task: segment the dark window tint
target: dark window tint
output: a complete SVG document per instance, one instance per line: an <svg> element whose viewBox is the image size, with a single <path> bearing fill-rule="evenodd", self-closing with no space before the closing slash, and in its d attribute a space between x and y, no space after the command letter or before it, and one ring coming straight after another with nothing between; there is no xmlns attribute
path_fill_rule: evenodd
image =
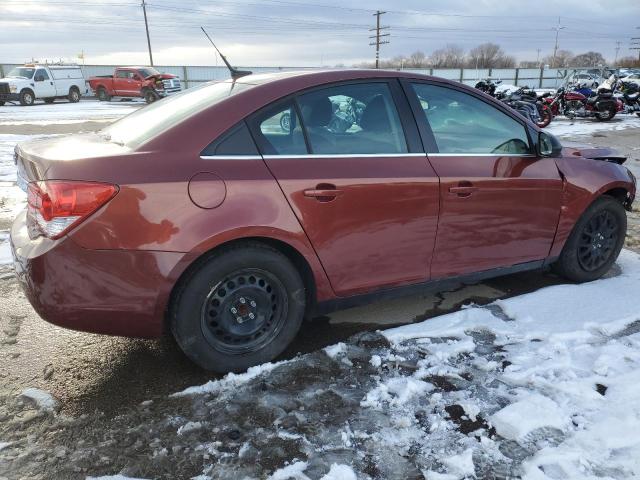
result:
<svg viewBox="0 0 640 480"><path fill-rule="evenodd" d="M419 100L427 120L433 132L439 153L524 154L530 153L528 137L524 125L493 106L469 94L448 88L426 84L413 84L413 88Z"/></svg>
<svg viewBox="0 0 640 480"><path fill-rule="evenodd" d="M366 84L362 83L336 86L314 91L300 96L298 100L311 150L315 154L363 154L404 153L408 151L404 132L389 88L386 83L376 83Z"/></svg>
<svg viewBox="0 0 640 480"><path fill-rule="evenodd" d="M256 139L263 154L268 155L291 155L308 154L304 137L300 123L294 107L291 103L284 105L281 104L261 112L251 120L255 127L255 131L258 136Z"/></svg>
<svg viewBox="0 0 640 480"><path fill-rule="evenodd" d="M207 156L235 156L260 155L245 123L241 122L212 143L203 150L202 155Z"/></svg>

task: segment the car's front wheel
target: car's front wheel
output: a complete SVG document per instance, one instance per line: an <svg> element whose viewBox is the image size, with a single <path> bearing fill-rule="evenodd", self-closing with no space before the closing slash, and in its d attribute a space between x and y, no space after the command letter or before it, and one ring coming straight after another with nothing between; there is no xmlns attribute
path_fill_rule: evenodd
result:
<svg viewBox="0 0 640 480"><path fill-rule="evenodd" d="M205 369L220 372L243 371L251 366L270 361L281 354L298 333L304 315L306 299L305 287L298 271L285 255L270 247L259 243L245 243L215 253L205 260L180 283L172 300L170 315L171 328L176 341L190 359Z"/></svg>
<svg viewBox="0 0 640 480"><path fill-rule="evenodd" d="M616 260L623 246L627 228L626 212L620 202L610 196L604 196L599 198L590 205L576 224L565 245L555 266L558 273L576 282L583 282L595 280L605 274Z"/></svg>

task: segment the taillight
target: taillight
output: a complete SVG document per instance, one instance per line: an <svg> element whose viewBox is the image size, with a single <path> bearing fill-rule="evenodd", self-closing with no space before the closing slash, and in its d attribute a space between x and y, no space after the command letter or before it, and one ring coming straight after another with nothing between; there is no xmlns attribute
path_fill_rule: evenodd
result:
<svg viewBox="0 0 640 480"><path fill-rule="evenodd" d="M111 199L118 192L118 187L112 184L93 182L56 180L33 182L28 184L27 224L32 238L42 235L52 239L59 238L82 222Z"/></svg>

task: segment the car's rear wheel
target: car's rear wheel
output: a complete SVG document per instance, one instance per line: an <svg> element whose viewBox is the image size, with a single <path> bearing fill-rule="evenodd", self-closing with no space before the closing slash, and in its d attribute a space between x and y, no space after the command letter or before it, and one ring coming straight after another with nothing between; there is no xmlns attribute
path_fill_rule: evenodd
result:
<svg viewBox="0 0 640 480"><path fill-rule="evenodd" d="M69 91L68 98L69 102L74 103L76 103L80 101L81 96L80 92L76 87L72 87Z"/></svg>
<svg viewBox="0 0 640 480"><path fill-rule="evenodd" d="M608 271L617 258L623 246L627 227L627 220L625 211L620 202L611 197L602 196L590 205L576 224L561 253L560 257L555 265L557 271L562 275L573 281L580 282L592 281L600 277Z"/></svg>
<svg viewBox="0 0 640 480"><path fill-rule="evenodd" d="M105 88L102 87L97 90L97 96L99 101L103 101L107 102L111 100L111 96L108 93Z"/></svg>
<svg viewBox="0 0 640 480"><path fill-rule="evenodd" d="M288 346L299 330L305 311L305 288L299 273L291 262L280 252L268 246L257 243L245 243L214 254L197 267L185 280L181 281L173 298L170 313L171 329L179 345L190 359L205 369L220 372L245 371L248 367L273 360Z"/></svg>

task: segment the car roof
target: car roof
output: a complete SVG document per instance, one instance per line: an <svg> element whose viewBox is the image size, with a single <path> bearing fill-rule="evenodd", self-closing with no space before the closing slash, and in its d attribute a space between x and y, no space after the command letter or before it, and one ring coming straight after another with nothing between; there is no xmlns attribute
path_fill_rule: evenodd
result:
<svg viewBox="0 0 640 480"><path fill-rule="evenodd" d="M241 83L253 85L260 85L282 80L297 79L304 83L329 83L338 81L367 79L368 78L394 78L398 77L415 78L434 78L426 75L404 71L373 69L339 69L337 70L305 70L287 71L247 75L236 80L237 83Z"/></svg>

